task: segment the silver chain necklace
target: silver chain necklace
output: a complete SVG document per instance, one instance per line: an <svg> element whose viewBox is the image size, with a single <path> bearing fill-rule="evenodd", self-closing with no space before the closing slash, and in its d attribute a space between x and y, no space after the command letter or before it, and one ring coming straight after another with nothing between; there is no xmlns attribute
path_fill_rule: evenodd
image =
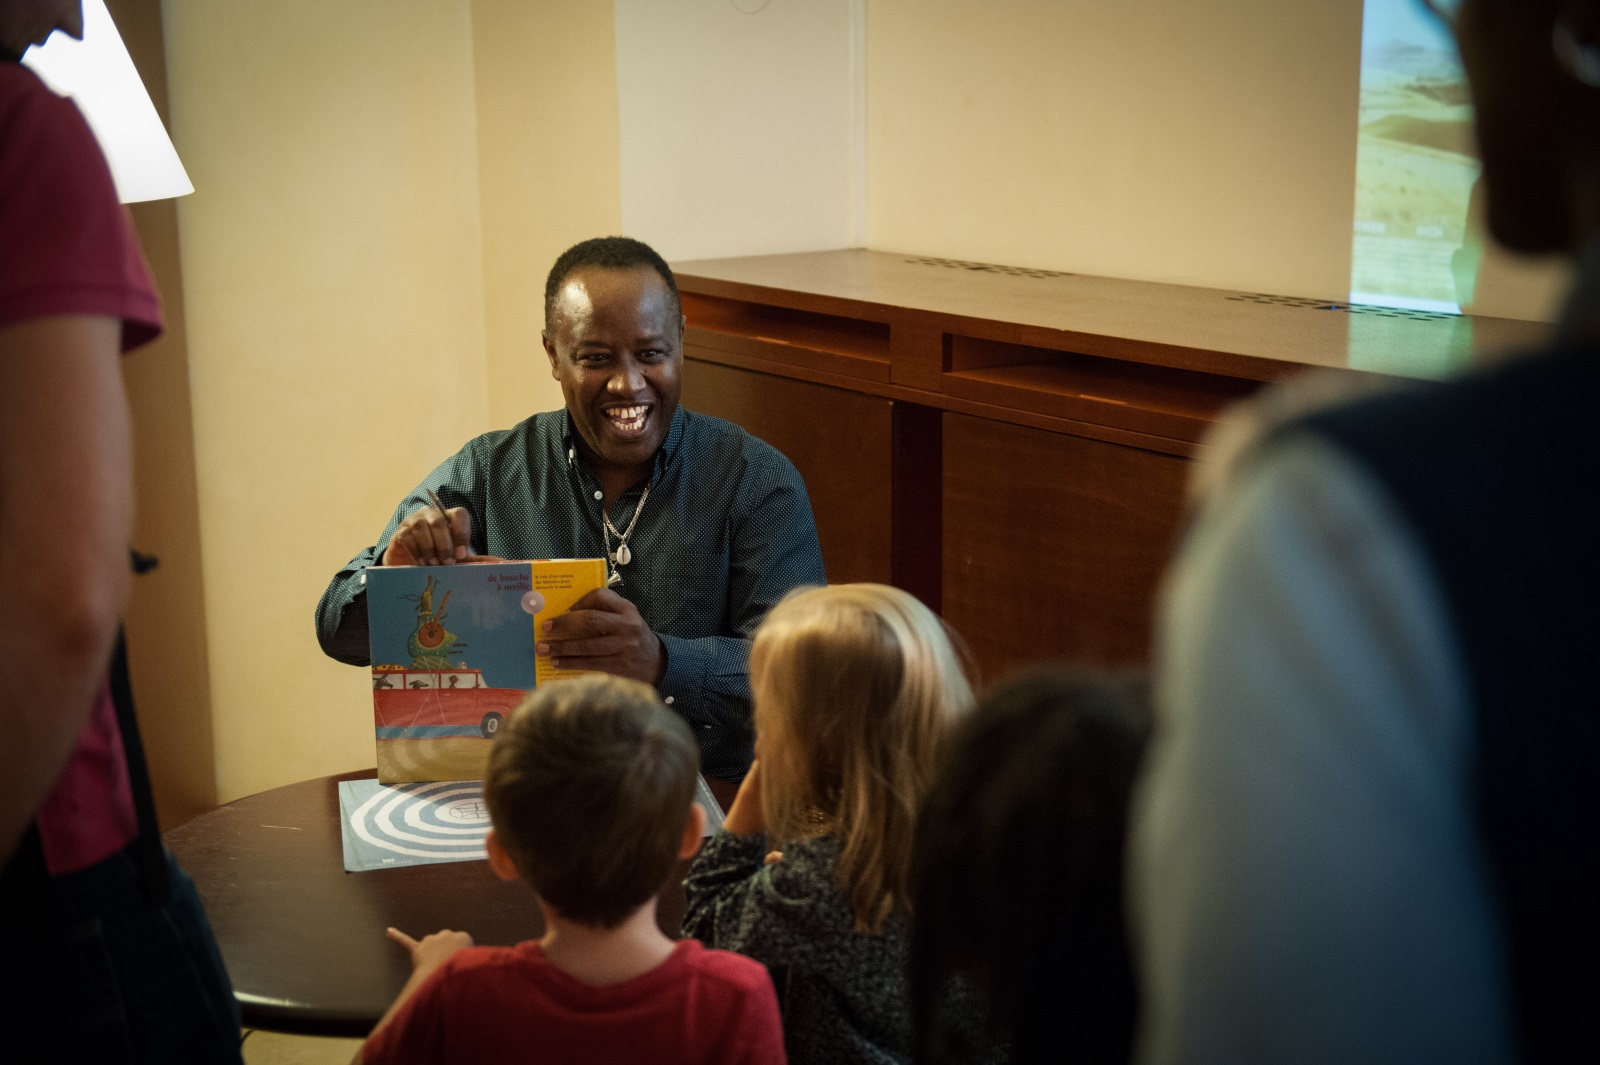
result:
<svg viewBox="0 0 1600 1065"><path fill-rule="evenodd" d="M618 587L623 581L618 569L632 562L633 554L627 542L638 521L649 495L651 487L647 484L625 530L619 532L613 524L608 512L602 506L604 544L606 556L613 567L607 581L608 587ZM611 547L611 537L616 537L618 542L614 553Z"/></svg>

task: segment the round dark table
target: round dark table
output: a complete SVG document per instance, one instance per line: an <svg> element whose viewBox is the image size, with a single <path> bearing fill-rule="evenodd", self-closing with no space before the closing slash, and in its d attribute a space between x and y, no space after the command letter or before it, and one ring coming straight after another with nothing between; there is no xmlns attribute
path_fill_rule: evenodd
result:
<svg viewBox="0 0 1600 1065"><path fill-rule="evenodd" d="M165 832L164 841L196 882L240 1004L245 1026L299 1034L365 1037L410 976L409 957L384 935L390 925L417 937L446 927L466 931L480 944L507 945L542 935L543 923L531 890L522 882L501 882L483 860L348 873L344 872L337 782L376 776L367 770L305 781L242 798ZM658 924L675 939L685 907L682 883L686 862L674 874L660 895ZM736 785L709 779L714 796L725 806L731 805Z"/></svg>

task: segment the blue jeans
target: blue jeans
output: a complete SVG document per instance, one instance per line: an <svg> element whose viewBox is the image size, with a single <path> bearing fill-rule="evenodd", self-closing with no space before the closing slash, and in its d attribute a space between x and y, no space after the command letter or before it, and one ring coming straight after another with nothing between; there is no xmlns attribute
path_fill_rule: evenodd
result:
<svg viewBox="0 0 1600 1065"><path fill-rule="evenodd" d="M22 1049L18 1061L196 1064L240 1063L240 1019L227 976L191 878L166 854L172 891L164 906L146 907L141 896L140 877L128 850L87 869L51 880L52 913L0 913L0 1030L11 1047Z"/></svg>

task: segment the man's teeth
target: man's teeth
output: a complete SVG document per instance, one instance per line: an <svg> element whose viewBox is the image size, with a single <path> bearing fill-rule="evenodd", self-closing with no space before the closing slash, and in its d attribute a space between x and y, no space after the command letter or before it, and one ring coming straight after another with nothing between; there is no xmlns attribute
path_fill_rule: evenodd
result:
<svg viewBox="0 0 1600 1065"><path fill-rule="evenodd" d="M617 428L626 431L635 431L642 428L649 410L648 406L636 406L625 408L614 408L606 411L607 416Z"/></svg>

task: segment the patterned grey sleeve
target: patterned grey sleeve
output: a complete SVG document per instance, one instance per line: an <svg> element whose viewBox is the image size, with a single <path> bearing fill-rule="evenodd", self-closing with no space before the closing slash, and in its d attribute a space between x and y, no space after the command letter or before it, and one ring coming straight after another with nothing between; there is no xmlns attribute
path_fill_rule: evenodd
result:
<svg viewBox="0 0 1600 1065"><path fill-rule="evenodd" d="M770 966L808 965L838 937L817 920L819 899L827 897L833 869L808 861L800 852L768 867L762 863L769 847L766 835L740 836L721 830L707 841L692 865L684 886L688 903L682 931L713 948L736 951Z"/></svg>

